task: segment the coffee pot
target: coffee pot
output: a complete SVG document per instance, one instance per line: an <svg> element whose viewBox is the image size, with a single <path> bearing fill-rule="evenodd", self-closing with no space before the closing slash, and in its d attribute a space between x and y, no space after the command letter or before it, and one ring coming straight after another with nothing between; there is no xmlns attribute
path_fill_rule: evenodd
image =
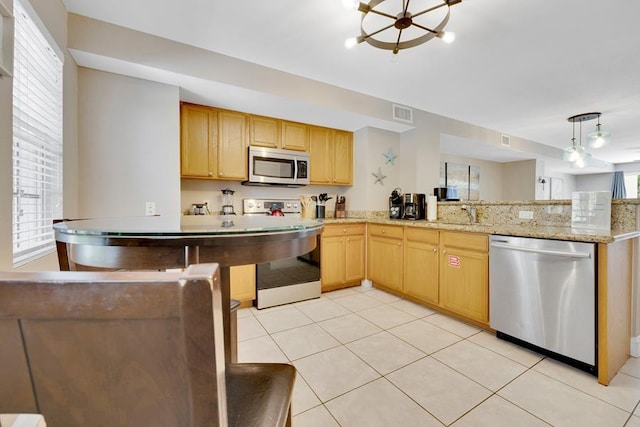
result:
<svg viewBox="0 0 640 427"><path fill-rule="evenodd" d="M404 204L403 200L402 191L400 188L395 188L392 192L389 198L389 219L401 219L403 216L404 208Z"/></svg>

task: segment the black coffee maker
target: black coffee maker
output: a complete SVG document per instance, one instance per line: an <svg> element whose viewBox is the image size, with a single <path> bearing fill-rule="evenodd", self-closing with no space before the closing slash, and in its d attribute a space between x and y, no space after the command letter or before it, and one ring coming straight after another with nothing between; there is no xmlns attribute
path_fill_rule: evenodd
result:
<svg viewBox="0 0 640 427"><path fill-rule="evenodd" d="M418 220L425 219L425 194L415 193L406 193L404 196L404 212L403 219L414 220Z"/></svg>
<svg viewBox="0 0 640 427"><path fill-rule="evenodd" d="M404 200L402 194L401 188L395 188L392 192L389 198L389 219L402 219L404 212Z"/></svg>

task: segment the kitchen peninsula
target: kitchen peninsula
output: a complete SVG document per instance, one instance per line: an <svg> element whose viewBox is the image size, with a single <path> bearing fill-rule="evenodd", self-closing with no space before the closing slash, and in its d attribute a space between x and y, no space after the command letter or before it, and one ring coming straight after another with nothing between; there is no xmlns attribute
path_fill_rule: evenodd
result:
<svg viewBox="0 0 640 427"><path fill-rule="evenodd" d="M366 276L375 286L489 330L489 306L488 237L493 234L592 243L596 244L597 334L598 349L597 362L599 383L607 384L628 358L632 326L632 305L633 267L637 255L633 250L640 233L636 224L638 201L614 201L612 205L612 230L600 231L585 229L572 229L567 223L570 219L570 201L494 202L466 202L478 208L479 223L471 225L459 202L439 204L439 221L390 220L387 212L350 212L350 219L324 219L327 228L353 224L366 224L368 261ZM535 210L535 220L526 221L518 219L518 211L529 209Z"/></svg>

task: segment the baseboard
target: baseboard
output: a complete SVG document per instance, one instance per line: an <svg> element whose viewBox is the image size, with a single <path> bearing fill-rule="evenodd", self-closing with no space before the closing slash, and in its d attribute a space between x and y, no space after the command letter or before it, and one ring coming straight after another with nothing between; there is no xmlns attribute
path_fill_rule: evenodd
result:
<svg viewBox="0 0 640 427"><path fill-rule="evenodd" d="M631 338L630 351L630 355L637 358L640 357L640 336L636 336Z"/></svg>

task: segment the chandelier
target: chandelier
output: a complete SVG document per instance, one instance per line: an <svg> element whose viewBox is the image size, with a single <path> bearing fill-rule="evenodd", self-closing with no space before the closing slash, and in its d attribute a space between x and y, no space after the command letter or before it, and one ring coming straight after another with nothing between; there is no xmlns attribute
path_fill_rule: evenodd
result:
<svg viewBox="0 0 640 427"><path fill-rule="evenodd" d="M360 30L360 36L347 39L344 46L350 48L360 43L365 42L375 47L386 50L390 50L396 55L400 50L417 46L437 37L448 43L454 42L455 33L443 31L449 20L451 6L461 2L463 0L440 0L432 1L414 0L412 7L416 4L429 7L419 11L410 10L410 0L395 1L383 0L370 0L368 4L354 0L343 0L344 6L362 12ZM401 9L398 13L394 6Z"/></svg>
<svg viewBox="0 0 640 427"><path fill-rule="evenodd" d="M595 131L588 134L587 139L589 147L594 148L599 148L607 144L610 140L611 134L609 132L601 130L600 118L601 112L592 112L590 113L583 113L569 117L567 120L573 123L572 144L563 150L563 160L571 162L573 167L580 168L587 167L590 163L592 158L591 154L587 152L585 148L582 144L582 122L592 120L597 118L598 120ZM576 143L575 132L575 123L579 122L579 136L578 143Z"/></svg>

